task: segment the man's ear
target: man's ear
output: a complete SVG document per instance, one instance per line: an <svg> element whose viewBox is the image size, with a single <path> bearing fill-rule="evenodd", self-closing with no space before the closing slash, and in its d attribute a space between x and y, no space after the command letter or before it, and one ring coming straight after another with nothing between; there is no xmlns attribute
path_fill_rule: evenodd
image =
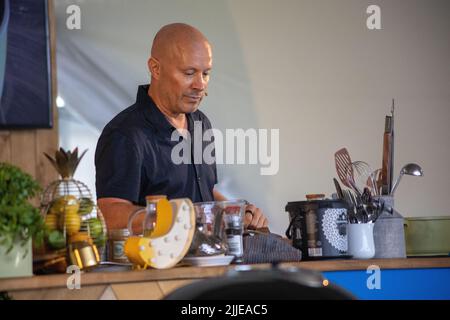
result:
<svg viewBox="0 0 450 320"><path fill-rule="evenodd" d="M156 58L152 57L150 57L148 61L148 67L151 74L153 78L158 79L159 79L160 73L160 63Z"/></svg>

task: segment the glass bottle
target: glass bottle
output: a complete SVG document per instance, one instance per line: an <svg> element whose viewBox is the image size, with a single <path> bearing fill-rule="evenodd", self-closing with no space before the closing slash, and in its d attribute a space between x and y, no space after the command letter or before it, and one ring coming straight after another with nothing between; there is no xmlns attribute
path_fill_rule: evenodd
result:
<svg viewBox="0 0 450 320"><path fill-rule="evenodd" d="M242 200L235 201L222 201L225 225L225 232L227 239L227 243L228 249L227 254L234 255L235 257L234 263L235 262L239 263L243 261L244 250L243 241L243 230L244 232L243 218L246 202Z"/></svg>

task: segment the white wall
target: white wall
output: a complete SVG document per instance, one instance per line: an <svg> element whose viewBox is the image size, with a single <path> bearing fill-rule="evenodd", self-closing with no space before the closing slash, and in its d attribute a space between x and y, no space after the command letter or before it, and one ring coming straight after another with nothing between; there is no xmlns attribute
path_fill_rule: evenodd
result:
<svg viewBox="0 0 450 320"><path fill-rule="evenodd" d="M95 189L95 172L93 168L96 143L99 136L96 129L88 125L81 119L76 117L72 114L70 114L66 108L59 108L58 112L59 120L58 127L59 125L60 146L66 150L72 150L77 146L79 156L84 150L88 150L80 162L73 178L84 183L89 189L93 197L96 198Z"/></svg>
<svg viewBox="0 0 450 320"><path fill-rule="evenodd" d="M243 165L219 165L220 188L230 197L244 197L262 207L269 217L271 230L283 234L289 220L283 208L288 201L303 200L306 193L334 193L332 178L336 176L333 154L345 145L354 160L365 160L375 167L381 167L382 139L385 115L389 114L392 97L396 99L395 148L395 172L408 162L418 162L426 174L421 178L404 177L396 193L396 209L406 216L427 216L450 215L447 203L450 171L446 169L450 159L450 2L435 0L366 1L362 0L321 1L289 0L209 0L147 1L142 0L74 1L56 0L58 28L58 76L60 93L66 101L68 110L96 128L90 136L94 141L103 126L118 112L134 102L136 85L148 81L146 61L153 36L162 25L177 21L190 23L202 30L213 44L214 68L208 97L201 107L217 128L280 128L280 170L276 176L260 176L259 166ZM82 30L67 30L65 24L67 4L79 3L82 14ZM366 25L366 9L371 3L381 6L382 30L367 30ZM93 160L85 159L86 176L94 176ZM69 141L64 135L73 133L61 127L61 141ZM79 142L72 137L71 144L75 145Z"/></svg>

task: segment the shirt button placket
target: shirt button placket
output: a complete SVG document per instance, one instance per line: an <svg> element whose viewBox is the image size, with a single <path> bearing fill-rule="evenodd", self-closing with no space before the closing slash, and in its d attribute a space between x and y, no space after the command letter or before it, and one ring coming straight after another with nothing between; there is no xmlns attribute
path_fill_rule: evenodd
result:
<svg viewBox="0 0 450 320"><path fill-rule="evenodd" d="M200 173L201 171L201 169L199 165L195 165L195 169L197 176L197 181L201 196L203 202L204 200L205 202L206 197L205 193L201 179Z"/></svg>

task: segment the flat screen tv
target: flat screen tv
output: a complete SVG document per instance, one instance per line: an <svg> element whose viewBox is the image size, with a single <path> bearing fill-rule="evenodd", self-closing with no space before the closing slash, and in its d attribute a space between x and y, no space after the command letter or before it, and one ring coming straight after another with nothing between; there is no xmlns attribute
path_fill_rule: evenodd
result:
<svg viewBox="0 0 450 320"><path fill-rule="evenodd" d="M47 0L0 0L0 91L1 95L0 106L0 129L29 128L52 128L51 70L48 13L48 5Z"/></svg>

